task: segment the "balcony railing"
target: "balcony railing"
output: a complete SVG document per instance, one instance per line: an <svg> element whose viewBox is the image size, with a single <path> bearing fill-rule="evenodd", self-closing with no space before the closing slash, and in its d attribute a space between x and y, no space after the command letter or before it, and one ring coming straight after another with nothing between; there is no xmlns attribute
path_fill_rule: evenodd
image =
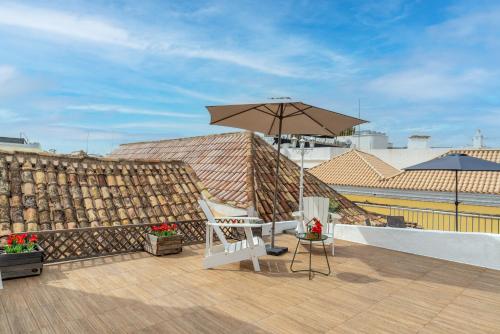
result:
<svg viewBox="0 0 500 334"><path fill-rule="evenodd" d="M397 206L375 204L359 202L355 203L368 211L380 214L394 216L403 216L406 222L412 223L417 225L424 229L447 231L455 231L455 212L430 209L416 208ZM500 216L470 213L459 212L458 231L463 232L479 232L500 234Z"/></svg>

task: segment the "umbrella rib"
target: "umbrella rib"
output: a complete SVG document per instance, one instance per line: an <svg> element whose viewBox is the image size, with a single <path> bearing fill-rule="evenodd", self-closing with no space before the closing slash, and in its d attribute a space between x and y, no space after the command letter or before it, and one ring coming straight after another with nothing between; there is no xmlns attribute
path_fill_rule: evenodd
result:
<svg viewBox="0 0 500 334"><path fill-rule="evenodd" d="M277 117L276 116L274 113L273 114L271 110L265 106L263 107L265 107L269 110L271 111L270 112L264 111L260 109L257 107L254 109L256 110L271 116L273 117Z"/></svg>
<svg viewBox="0 0 500 334"><path fill-rule="evenodd" d="M310 106L306 108L301 110L297 110L297 111L290 114L286 116L284 116L284 118L293 117L298 115L302 113L304 113L304 111L309 109L313 107L311 106Z"/></svg>
<svg viewBox="0 0 500 334"><path fill-rule="evenodd" d="M301 109L298 107L293 103L289 103L289 105L290 105L296 109L297 111L290 114L291 115L284 116L284 118L297 116L298 115L302 113L304 113L304 111L309 109L313 107L309 105L308 104L306 108L302 109Z"/></svg>
<svg viewBox="0 0 500 334"><path fill-rule="evenodd" d="M273 120L269 129L267 133L269 136L271 133L271 131L277 118L277 116L275 116L274 115Z"/></svg>
<svg viewBox="0 0 500 334"><path fill-rule="evenodd" d="M276 111L276 113L271 110L267 105L263 105L263 107L267 109L273 116L273 117L277 117L278 115Z"/></svg>
<svg viewBox="0 0 500 334"><path fill-rule="evenodd" d="M302 113L305 115L317 124L334 136L338 136L336 134L329 129L325 127L319 122L305 112Z"/></svg>
<svg viewBox="0 0 500 334"><path fill-rule="evenodd" d="M212 125L218 123L225 120L241 114L249 111L253 109L255 109L263 105L257 105L259 106L249 108L249 109L244 110L231 115L223 118L219 120L212 122L209 123Z"/></svg>

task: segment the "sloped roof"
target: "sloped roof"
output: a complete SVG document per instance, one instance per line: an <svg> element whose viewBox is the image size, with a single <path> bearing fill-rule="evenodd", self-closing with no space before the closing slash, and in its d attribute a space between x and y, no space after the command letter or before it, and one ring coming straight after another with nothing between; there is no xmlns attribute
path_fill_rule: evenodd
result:
<svg viewBox="0 0 500 334"><path fill-rule="evenodd" d="M381 182L381 186L386 188L427 191L442 191L450 192L455 191L455 173L452 171L406 171ZM488 194L500 194L500 172L469 172L459 172L459 180L458 187L460 192ZM500 150L496 149L463 149L459 150L452 150L447 153L463 153L470 156L500 163Z"/></svg>
<svg viewBox="0 0 500 334"><path fill-rule="evenodd" d="M243 208L255 207L260 217L268 221L272 220L272 212L274 184L274 174L276 163L276 152L274 148L257 135L250 132L231 133L179 139L157 141L126 144L122 145L110 155L115 158L136 159L155 159L159 160L178 159L190 164L209 192L219 201ZM278 195L278 211L277 219L282 220L292 219L292 212L298 210L299 181L300 167L281 154L280 185ZM304 191L305 196L323 196L336 199L340 204L344 222L360 222L371 216L311 174L306 172Z"/></svg>
<svg viewBox="0 0 500 334"><path fill-rule="evenodd" d="M313 174L326 183L333 185L353 186L407 190L451 192L455 190L455 174L451 171L400 171L372 155L355 150L351 150L309 170ZM459 192L490 194L500 194L500 172L459 172ZM452 150L446 153L463 153L475 157L500 163L500 150L490 149L463 149L459 150Z"/></svg>
<svg viewBox="0 0 500 334"><path fill-rule="evenodd" d="M354 149L337 156L332 159L310 169L309 172L317 177L325 183L338 185L361 186L369 187L378 185L382 179L392 176L401 172L401 171L370 154Z"/></svg>
<svg viewBox="0 0 500 334"><path fill-rule="evenodd" d="M181 161L157 162L116 160L29 153L12 153L0 152L0 236L15 232L118 225L201 219L205 218L197 203L202 192L206 192L196 175L188 165Z"/></svg>

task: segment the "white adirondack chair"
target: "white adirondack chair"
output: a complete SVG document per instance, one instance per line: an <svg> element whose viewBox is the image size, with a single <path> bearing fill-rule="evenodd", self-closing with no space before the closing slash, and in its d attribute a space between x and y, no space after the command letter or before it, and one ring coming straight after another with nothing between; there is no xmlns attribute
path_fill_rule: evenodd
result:
<svg viewBox="0 0 500 334"><path fill-rule="evenodd" d="M323 226L323 231L321 232L329 237L324 241L325 245L331 245L332 255L334 255L334 230L335 224L341 216L337 214L329 212L329 199L322 197L303 197L303 206L304 210L292 213L298 222L297 227L297 233L306 233L306 225L312 218L318 218ZM320 241L312 243L321 243ZM302 242L306 244L310 242Z"/></svg>
<svg viewBox="0 0 500 334"><path fill-rule="evenodd" d="M203 263L204 269L213 268L222 265L238 262L245 260L251 260L255 271L260 271L260 267L258 257L266 255L266 250L264 242L260 237L254 237L252 231L252 227L262 227L262 225L254 222L262 219L254 217L219 217L216 219L213 215L207 203L203 200L198 200L199 204L207 217L206 242L206 246L205 257ZM243 228L246 236L245 240L229 243L220 227L236 227L234 226ZM217 219L221 220L236 219L247 221L244 223L233 224L229 223L218 223ZM214 245L213 234L215 232L222 244Z"/></svg>

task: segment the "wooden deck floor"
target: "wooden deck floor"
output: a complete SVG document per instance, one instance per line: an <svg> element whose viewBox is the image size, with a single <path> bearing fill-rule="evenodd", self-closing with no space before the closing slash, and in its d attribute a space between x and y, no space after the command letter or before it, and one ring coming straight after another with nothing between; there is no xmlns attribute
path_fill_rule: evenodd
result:
<svg viewBox="0 0 500 334"><path fill-rule="evenodd" d="M139 253L47 266L40 277L4 281L4 290L0 290L0 333L109 333L349 333L469 333L500 333L500 272L340 241L337 245L335 258L331 258L335 274L328 277L318 275L310 282L305 273L290 274L289 267L292 254L280 257L267 257L261 260L262 273L251 272L251 263L223 267L216 270L202 270L201 265L203 249L199 246L186 247L182 254L159 258ZM295 238L285 235L278 238L278 245L287 245L293 250ZM319 252L313 256L313 261L321 262ZM301 255L299 264L305 266L305 256Z"/></svg>

